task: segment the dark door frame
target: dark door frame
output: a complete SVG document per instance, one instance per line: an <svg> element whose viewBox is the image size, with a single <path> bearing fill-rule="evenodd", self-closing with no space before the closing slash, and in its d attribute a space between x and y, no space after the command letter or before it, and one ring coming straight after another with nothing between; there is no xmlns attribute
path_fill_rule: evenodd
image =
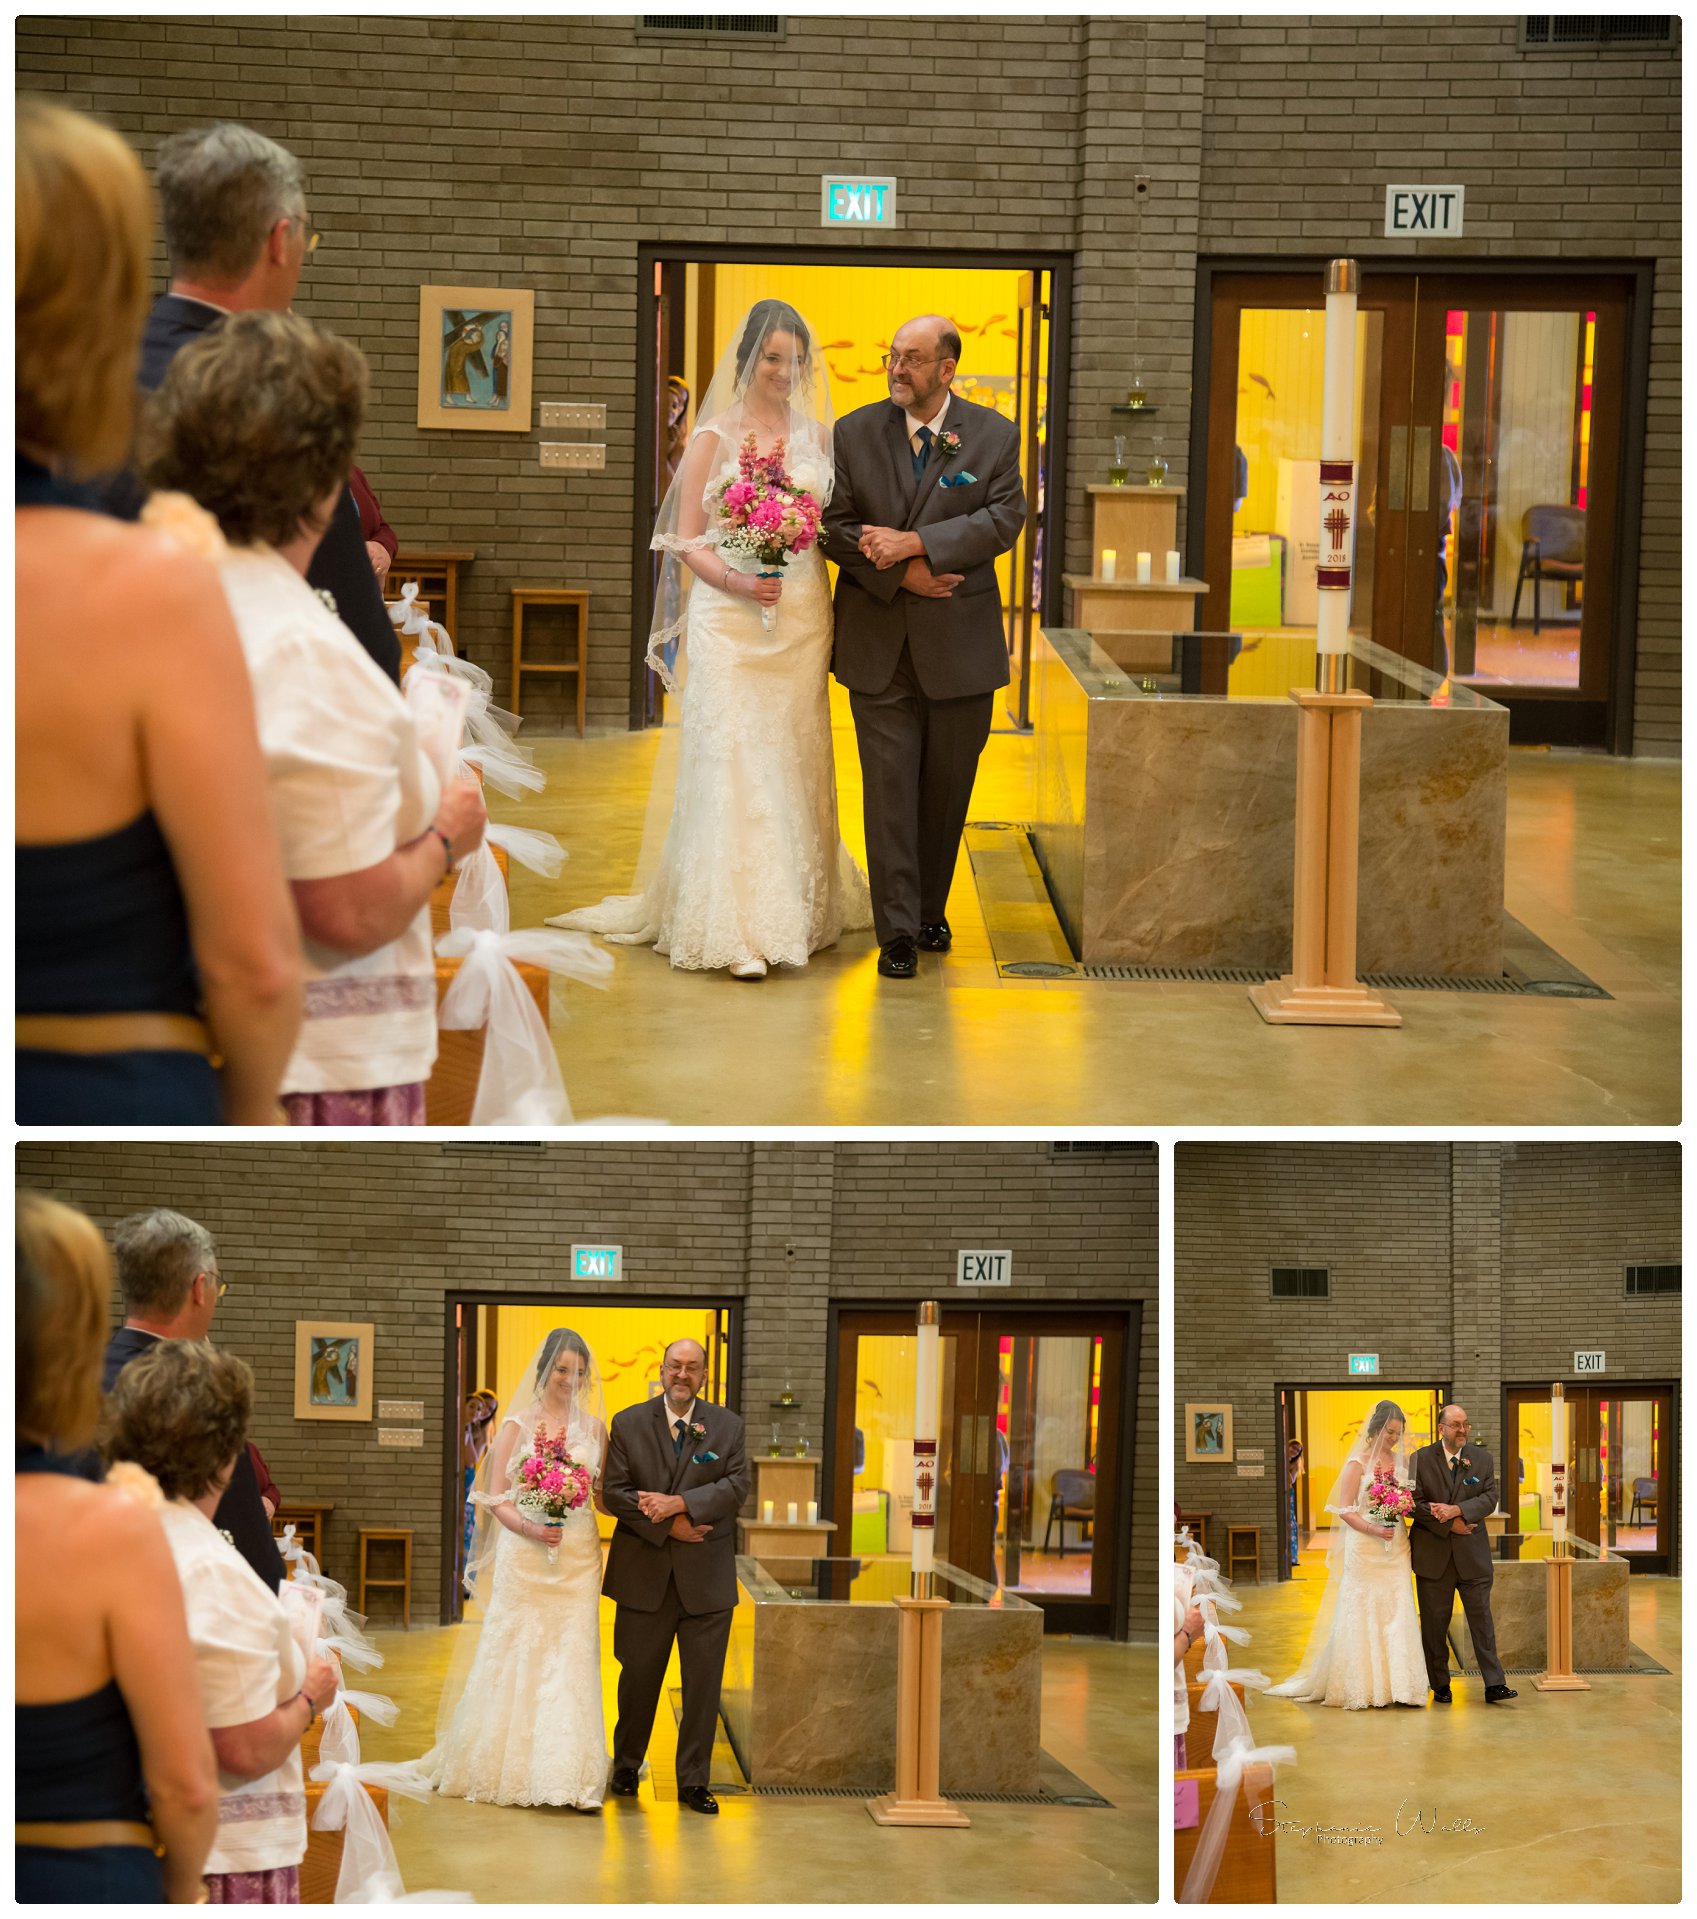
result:
<svg viewBox="0 0 1697 1919"><path fill-rule="evenodd" d="M535 1293L449 1290L443 1295L443 1386L445 1411L459 1405L455 1312L460 1306L523 1307L623 1306L698 1311L704 1307L727 1315L725 1389L726 1403L735 1407L741 1400L743 1355L742 1329L745 1300L741 1297L712 1298L666 1292L634 1291L624 1300L566 1290ZM444 1540L451 1541L463 1520L463 1481L460 1460L460 1431L457 1418L444 1421L441 1514ZM439 1587L440 1625L453 1621L456 1554L443 1553Z"/></svg>
<svg viewBox="0 0 1697 1919"><path fill-rule="evenodd" d="M1448 1402L1453 1383L1447 1379L1440 1384L1410 1386L1406 1381L1400 1389L1393 1378L1386 1381L1345 1378L1340 1380L1275 1381L1272 1390L1272 1430L1276 1433L1282 1431L1281 1396L1301 1392L1335 1392L1355 1390L1367 1391L1382 1385L1387 1396L1403 1389L1438 1393L1440 1406ZM1278 1581L1283 1582L1290 1578L1289 1549L1288 1490L1284 1481L1283 1459L1278 1462L1277 1514Z"/></svg>
<svg viewBox="0 0 1697 1919"><path fill-rule="evenodd" d="M1621 1380L1605 1376L1580 1377L1563 1378L1564 1390L1599 1391L1610 1397L1668 1395L1671 1431L1666 1446L1670 1530L1667 1575L1678 1578L1681 1556L1680 1509L1680 1461L1682 1422L1679 1379ZM1549 1380L1537 1379L1525 1384L1504 1379L1500 1389L1500 1430L1506 1441L1509 1430L1511 1393L1548 1392ZM1657 1558L1661 1555L1619 1554L1633 1571L1633 1559ZM1518 1553L1518 1512L1512 1532ZM1499 1455L1499 1477L1504 1470ZM1663 1570L1646 1566L1643 1571Z"/></svg>
<svg viewBox="0 0 1697 1919"><path fill-rule="evenodd" d="M1614 528L1616 563L1611 628L1614 635L1604 742L1610 754L1627 755L1632 752L1634 721L1633 698L1637 658L1639 567L1655 260L1631 258L1469 258L1375 253L1357 256L1362 273L1410 273L1433 277L1514 279L1565 274L1614 277L1628 281L1618 500ZM1204 506L1186 516L1186 572L1195 578L1201 576L1208 487L1208 427L1211 398L1211 333L1213 282L1216 275L1311 273L1320 299L1329 256L1201 255L1197 262L1197 287L1193 321L1192 401L1189 450L1190 498ZM1552 703L1515 700L1514 707L1540 710Z"/></svg>
<svg viewBox="0 0 1697 1919"><path fill-rule="evenodd" d="M939 1302L942 1311L988 1311L1015 1317L1107 1316L1122 1319L1126 1341L1119 1384L1122 1415L1116 1439L1122 1477L1117 1513L1118 1545L1109 1571L1110 1637L1117 1642L1129 1639L1138 1368L1144 1328L1144 1301L1008 1301L953 1299L944 1296ZM916 1325L916 1304L913 1300L857 1299L832 1300L828 1306L824 1436L821 1473L823 1514L843 1528L845 1521L835 1510L836 1434L841 1382L838 1361L841 1316L845 1313L899 1313Z"/></svg>
<svg viewBox="0 0 1697 1919"><path fill-rule="evenodd" d="M837 267L913 267L1044 272L1051 277L1047 452L1044 513L1040 523L1043 545L1043 581L1039 618L1053 625L1060 615L1064 555L1073 265L1072 253L1031 250L954 249L892 245L714 245L684 241L640 241L637 250L637 328L638 350L631 573L632 638L629 689L629 726L642 727L646 708L644 652L652 611L653 581L645 519L655 486L654 422L658 398L651 346L657 322L656 265L693 262L712 265L769 263Z"/></svg>

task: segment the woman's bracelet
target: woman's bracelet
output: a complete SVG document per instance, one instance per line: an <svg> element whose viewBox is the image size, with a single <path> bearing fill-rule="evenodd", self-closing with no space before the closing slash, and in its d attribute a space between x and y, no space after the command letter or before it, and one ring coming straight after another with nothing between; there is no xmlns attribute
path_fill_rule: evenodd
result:
<svg viewBox="0 0 1697 1919"><path fill-rule="evenodd" d="M435 835L441 843L445 857L445 877L453 873L455 865L453 846L451 840L434 822L426 830Z"/></svg>

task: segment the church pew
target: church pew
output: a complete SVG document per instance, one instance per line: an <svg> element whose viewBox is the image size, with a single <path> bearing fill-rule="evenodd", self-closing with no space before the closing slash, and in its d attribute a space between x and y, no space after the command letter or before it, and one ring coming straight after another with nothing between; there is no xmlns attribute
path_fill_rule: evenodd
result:
<svg viewBox="0 0 1697 1919"><path fill-rule="evenodd" d="M1270 1767L1253 1765L1245 1770L1228 1832L1227 1841L1209 1903L1276 1903L1275 1837L1270 1810L1266 1815L1269 1829L1263 1837L1250 1811L1265 1806L1273 1799L1273 1775ZM1175 1772L1175 1791L1181 1782L1195 1782L1199 1793L1198 1824L1174 1832L1174 1894L1181 1892L1194 1855L1202 1823L1206 1822L1215 1794L1216 1775L1212 1766Z"/></svg>
<svg viewBox="0 0 1697 1919"><path fill-rule="evenodd" d="M439 1030L437 1059L426 1087L426 1124L432 1126L469 1126L482 1067L485 1033L481 1028L474 1030ZM550 974L547 969L523 962L515 962L524 984L536 1004L545 1027L550 1026ZM436 962L437 1000L439 1006L462 962L437 955Z"/></svg>
<svg viewBox="0 0 1697 1919"><path fill-rule="evenodd" d="M300 1869L300 1903L334 1903L336 1885L341 1866L345 1834L342 1830L320 1831L313 1828L312 1821L327 1789L326 1783L307 1780L306 1787L308 1833L306 1853ZM366 1788L383 1825L389 1824L388 1790L380 1785Z"/></svg>

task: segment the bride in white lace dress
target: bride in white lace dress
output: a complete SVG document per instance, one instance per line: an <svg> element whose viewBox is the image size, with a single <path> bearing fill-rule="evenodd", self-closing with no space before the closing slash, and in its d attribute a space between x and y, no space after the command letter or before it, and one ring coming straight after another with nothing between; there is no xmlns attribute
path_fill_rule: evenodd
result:
<svg viewBox="0 0 1697 1919"><path fill-rule="evenodd" d="M1367 1419L1326 1505L1333 1518L1327 1586L1298 1671L1289 1679L1269 1689L1270 1695L1350 1710L1394 1705L1426 1706L1428 1681L1413 1586L1407 1529L1401 1521L1382 1523L1368 1508L1368 1493L1375 1476L1385 1471L1406 1485L1412 1483L1404 1453L1405 1418L1396 1403L1381 1399Z"/></svg>
<svg viewBox="0 0 1697 1919"><path fill-rule="evenodd" d="M447 1796L510 1805L552 1805L599 1811L610 1765L604 1723L599 1634L599 1601L602 1561L596 1518L608 1430L594 1362L585 1341L568 1328L551 1331L526 1371L481 1467L473 1494L479 1518L465 1583L483 1607L480 1627L468 1620L460 1632L476 1636L474 1649L458 1658L438 1710L438 1744L416 1764L437 1791ZM532 1450L538 1427L567 1435L570 1458L591 1472L595 1500L548 1526L519 1508L520 1464Z"/></svg>
<svg viewBox="0 0 1697 1919"><path fill-rule="evenodd" d="M807 323L786 303L763 299L741 321L703 399L696 428L660 514L652 544L662 556L648 660L682 699L675 791L663 848L652 874L639 870L639 890L550 918L547 924L600 933L620 943L652 944L679 969L727 969L738 978L759 979L774 965L803 966L812 953L873 922L866 879L839 838L828 686L833 618L825 565L817 545L791 557L779 576L758 571L719 520L718 489L736 480L740 453L751 437L761 458L782 446L790 478L824 506L833 478L830 404Z"/></svg>

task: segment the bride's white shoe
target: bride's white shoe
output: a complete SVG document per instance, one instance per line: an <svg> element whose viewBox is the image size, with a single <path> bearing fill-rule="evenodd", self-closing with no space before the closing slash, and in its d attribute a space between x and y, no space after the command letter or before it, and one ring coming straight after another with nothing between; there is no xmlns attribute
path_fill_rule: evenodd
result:
<svg viewBox="0 0 1697 1919"><path fill-rule="evenodd" d="M734 978L757 980L765 977L768 971L767 963L763 959L755 958L750 960L735 962L729 966L728 970Z"/></svg>

